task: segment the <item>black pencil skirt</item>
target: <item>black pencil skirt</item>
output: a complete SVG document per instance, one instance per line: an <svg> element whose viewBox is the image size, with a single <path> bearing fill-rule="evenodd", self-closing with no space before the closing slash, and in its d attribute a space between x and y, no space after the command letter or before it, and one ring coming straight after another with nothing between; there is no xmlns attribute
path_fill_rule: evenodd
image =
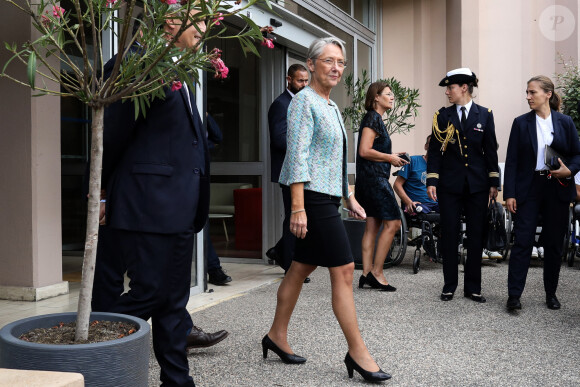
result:
<svg viewBox="0 0 580 387"><path fill-rule="evenodd" d="M296 239L295 251L293 260L301 263L326 267L335 267L344 265L353 262L353 258L347 235L341 218L338 212L341 198L308 190L304 190L304 202L307 219L307 233L304 239Z"/></svg>

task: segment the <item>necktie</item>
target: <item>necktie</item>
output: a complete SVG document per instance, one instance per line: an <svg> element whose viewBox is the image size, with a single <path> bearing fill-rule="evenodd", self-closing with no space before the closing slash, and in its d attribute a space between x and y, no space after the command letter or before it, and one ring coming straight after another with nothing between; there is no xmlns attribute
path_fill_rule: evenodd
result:
<svg viewBox="0 0 580 387"><path fill-rule="evenodd" d="M460 109L462 113L461 116L461 126L463 130L465 129L466 119L466 110L465 106L462 106Z"/></svg>

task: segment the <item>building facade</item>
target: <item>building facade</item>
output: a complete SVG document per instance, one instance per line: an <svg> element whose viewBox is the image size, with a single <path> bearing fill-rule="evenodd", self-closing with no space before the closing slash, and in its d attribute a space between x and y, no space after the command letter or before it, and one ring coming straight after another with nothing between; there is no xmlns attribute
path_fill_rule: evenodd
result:
<svg viewBox="0 0 580 387"><path fill-rule="evenodd" d="M448 69L470 67L481 79L475 101L494 110L500 158L503 162L513 118L528 111L524 92L527 80L534 75L543 74L551 77L563 68L558 63L558 54L577 63L579 56L578 22L579 12L577 1L513 0L272 0L273 10L255 6L246 15L259 25L275 25L275 49L260 47L260 58L242 53L239 46L228 41L214 43L223 50L223 58L230 69L229 79L218 81L207 75L197 90L199 111L212 116L221 128L224 140L212 150L212 208L208 227L197 238L192 285L192 294L205 290L204 258L207 242L211 241L223 261L266 263L264 253L281 236L282 206L278 185L270 182L267 112L270 104L285 88L285 70L291 63L304 63L308 44L317 37L334 35L346 44L348 66L345 72L360 75L364 68L373 79L395 76L405 86L419 88L421 109L412 133L393 136L393 150L422 154L425 136L430 132L433 112L447 104L443 88L436 86ZM36 300L68 292L68 284L63 278L63 261L79 264L84 244L85 206L81 188L87 160L90 117L86 108L75 102L53 97L33 98L31 90L0 77L0 216L0 298ZM28 16L3 1L0 5L0 35L4 42L21 42L35 38ZM350 102L342 84L330 95L342 108ZM26 79L26 66L11 65L8 72L19 79ZM353 132L349 136L349 172L354 182ZM0 49L0 63L6 63L10 54ZM242 26L231 20L233 30ZM116 51L111 43L108 56Z"/></svg>

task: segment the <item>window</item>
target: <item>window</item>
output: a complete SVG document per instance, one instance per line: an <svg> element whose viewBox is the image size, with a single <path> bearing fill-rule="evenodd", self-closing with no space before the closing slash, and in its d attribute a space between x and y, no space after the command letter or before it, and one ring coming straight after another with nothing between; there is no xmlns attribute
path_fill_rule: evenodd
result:
<svg viewBox="0 0 580 387"><path fill-rule="evenodd" d="M354 18L372 31L375 31L376 27L376 0L355 0L354 3Z"/></svg>

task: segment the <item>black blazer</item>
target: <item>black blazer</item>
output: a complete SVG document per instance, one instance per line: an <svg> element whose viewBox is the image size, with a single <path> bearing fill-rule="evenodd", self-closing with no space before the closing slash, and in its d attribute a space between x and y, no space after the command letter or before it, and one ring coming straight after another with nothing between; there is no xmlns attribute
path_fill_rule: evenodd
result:
<svg viewBox="0 0 580 387"><path fill-rule="evenodd" d="M504 198L515 198L518 203L524 203L530 190L536 165L538 147L536 127L536 114L534 110L515 118L511 130L506 157L504 183ZM551 114L554 133L554 137L551 146L566 159L565 163L572 173L571 178L565 180L568 182L567 186L562 186L558 191L558 198L563 201L570 202L575 198L576 194L573 176L580 170L580 143L574 123L570 117L552 110Z"/></svg>
<svg viewBox="0 0 580 387"><path fill-rule="evenodd" d="M164 99L154 99L144 117L142 113L135 119L133 101L117 102L106 108L104 122L103 174L102 185L106 190L107 206L106 223L113 228L135 231L167 234L183 232L193 228L197 232L201 230L206 222L209 206L209 163L207 142L193 94L189 92L192 109L190 109L185 88L172 92L167 86ZM110 73L115 57L105 65L105 74Z"/></svg>
<svg viewBox="0 0 580 387"><path fill-rule="evenodd" d="M271 171L271 181L277 183L278 183L281 169L286 154L287 116L288 108L292 98L287 89L281 95L277 97L271 105L268 112L268 120L270 136Z"/></svg>
<svg viewBox="0 0 580 387"><path fill-rule="evenodd" d="M464 129L462 131L455 105L445 108L441 108L435 116L439 130L445 130L450 123L456 128L452 140L448 143L445 153L441 151L442 144L437 138L434 127L428 152L427 179L427 186L436 186L438 192L462 193L464 186L464 182L468 182L471 193L486 191L491 187L499 187L499 171L494 120L491 110L473 103L469 112Z"/></svg>

